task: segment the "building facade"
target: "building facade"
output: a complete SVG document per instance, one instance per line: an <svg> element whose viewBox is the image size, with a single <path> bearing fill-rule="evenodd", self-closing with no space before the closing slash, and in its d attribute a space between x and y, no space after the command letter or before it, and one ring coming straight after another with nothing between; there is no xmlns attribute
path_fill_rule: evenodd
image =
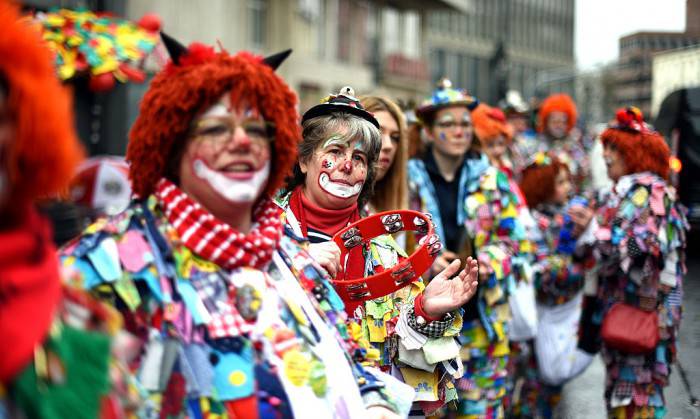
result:
<svg viewBox="0 0 700 419"><path fill-rule="evenodd" d="M427 38L432 82L444 76L450 78L456 86L464 87L478 97L490 103L495 103L505 95L506 90L513 89L520 91L526 99L535 96L543 97L552 92L562 91L573 94L575 74L574 45L574 0L470 0L464 11L442 11L430 13L427 25Z"/></svg>
<svg viewBox="0 0 700 419"><path fill-rule="evenodd" d="M653 117L657 109L652 104L653 59L656 54L666 51L689 47L700 44L700 0L686 0L686 29L682 32L639 32L620 38L619 43L619 60L616 71L616 84L614 92L615 102L617 107L632 105L639 107L648 118ZM658 103L664 99L659 97ZM660 73L657 77L664 78Z"/></svg>
<svg viewBox="0 0 700 419"><path fill-rule="evenodd" d="M639 107L648 118L653 117L652 108L652 62L655 54L664 51L686 47L700 43L700 34L681 32L639 32L620 38L619 44L619 60L616 71L615 98L616 106L620 107L632 105Z"/></svg>
<svg viewBox="0 0 700 419"><path fill-rule="evenodd" d="M248 50L258 54L265 55L292 48L294 52L278 72L300 96L299 112L304 112L326 95L337 92L343 85L351 85L358 95L380 92L404 103L411 103L423 97L431 88L425 32L426 13L437 10L465 10L469 0L209 0L205 1L173 0L25 0L27 7L41 10L56 7L79 8L106 11L135 21L148 12L161 16L164 31L185 44L196 40L212 45L219 44L229 51ZM149 84L119 84L109 93L95 94L88 89L85 80L75 80L74 85L79 133L91 154L125 154L129 127L138 115L139 103ZM168 57L160 46L154 58L147 59L146 68L154 73Z"/></svg>
<svg viewBox="0 0 700 419"><path fill-rule="evenodd" d="M658 115L659 108L664 99L670 94L680 89L689 88L700 87L700 45L691 47L655 54L653 58L652 65L651 102L651 115Z"/></svg>

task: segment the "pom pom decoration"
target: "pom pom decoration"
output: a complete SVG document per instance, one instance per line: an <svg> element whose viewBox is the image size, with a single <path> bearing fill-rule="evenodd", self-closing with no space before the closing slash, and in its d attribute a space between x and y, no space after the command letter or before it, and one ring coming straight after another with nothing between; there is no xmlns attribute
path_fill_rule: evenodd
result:
<svg viewBox="0 0 700 419"><path fill-rule="evenodd" d="M610 127L612 128L640 133L648 133L652 131L644 121L643 115L640 109L633 106L618 109L615 116L615 123Z"/></svg>
<svg viewBox="0 0 700 419"><path fill-rule="evenodd" d="M154 13L147 13L140 18L137 23L139 27L148 31L155 33L160 31L162 24L160 16Z"/></svg>
<svg viewBox="0 0 700 419"><path fill-rule="evenodd" d="M145 15L138 24L103 13L80 9L74 10L61 9L43 13L38 13L33 17L39 22L43 38L49 47L55 54L55 64L59 78L64 81L86 74L90 77L90 87L95 91L101 92L109 90L114 86L114 80L141 82L145 81L145 74L136 68L139 62L152 52L159 40L158 31L161 25L160 18L154 14Z"/></svg>

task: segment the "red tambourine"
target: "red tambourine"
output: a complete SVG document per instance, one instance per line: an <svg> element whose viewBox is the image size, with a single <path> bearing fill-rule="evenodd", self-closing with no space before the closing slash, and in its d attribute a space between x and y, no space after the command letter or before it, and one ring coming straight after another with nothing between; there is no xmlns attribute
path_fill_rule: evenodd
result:
<svg viewBox="0 0 700 419"><path fill-rule="evenodd" d="M341 251L340 262L345 267L350 250L378 236L396 233L402 231L415 231L424 236L419 242L419 246L414 253L390 269L369 277L353 278L347 278L345 271L341 270L333 281L336 291L344 302L348 313L352 313L358 305L365 301L382 297L394 292L411 282L418 280L420 276L429 269L442 248L440 240L437 235L430 215L410 210L399 210L382 212L362 219L343 229L333 237L333 241L338 245Z"/></svg>

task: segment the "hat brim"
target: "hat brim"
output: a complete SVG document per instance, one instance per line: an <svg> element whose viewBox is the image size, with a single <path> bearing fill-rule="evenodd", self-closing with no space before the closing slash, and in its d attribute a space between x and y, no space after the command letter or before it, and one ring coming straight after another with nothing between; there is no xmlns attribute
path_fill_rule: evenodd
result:
<svg viewBox="0 0 700 419"><path fill-rule="evenodd" d="M344 112L348 113L366 120L373 124L377 129L381 128L377 120L370 112L348 105L322 103L311 108L302 116L302 124L306 121L313 118L330 114Z"/></svg>

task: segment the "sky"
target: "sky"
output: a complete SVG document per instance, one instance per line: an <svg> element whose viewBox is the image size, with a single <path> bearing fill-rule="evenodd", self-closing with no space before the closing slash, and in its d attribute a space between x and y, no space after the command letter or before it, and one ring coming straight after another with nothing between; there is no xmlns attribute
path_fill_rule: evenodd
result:
<svg viewBox="0 0 700 419"><path fill-rule="evenodd" d="M685 27L685 0L576 0L575 35L575 56L580 69L590 69L618 58L618 41L621 36L640 31L683 31Z"/></svg>

